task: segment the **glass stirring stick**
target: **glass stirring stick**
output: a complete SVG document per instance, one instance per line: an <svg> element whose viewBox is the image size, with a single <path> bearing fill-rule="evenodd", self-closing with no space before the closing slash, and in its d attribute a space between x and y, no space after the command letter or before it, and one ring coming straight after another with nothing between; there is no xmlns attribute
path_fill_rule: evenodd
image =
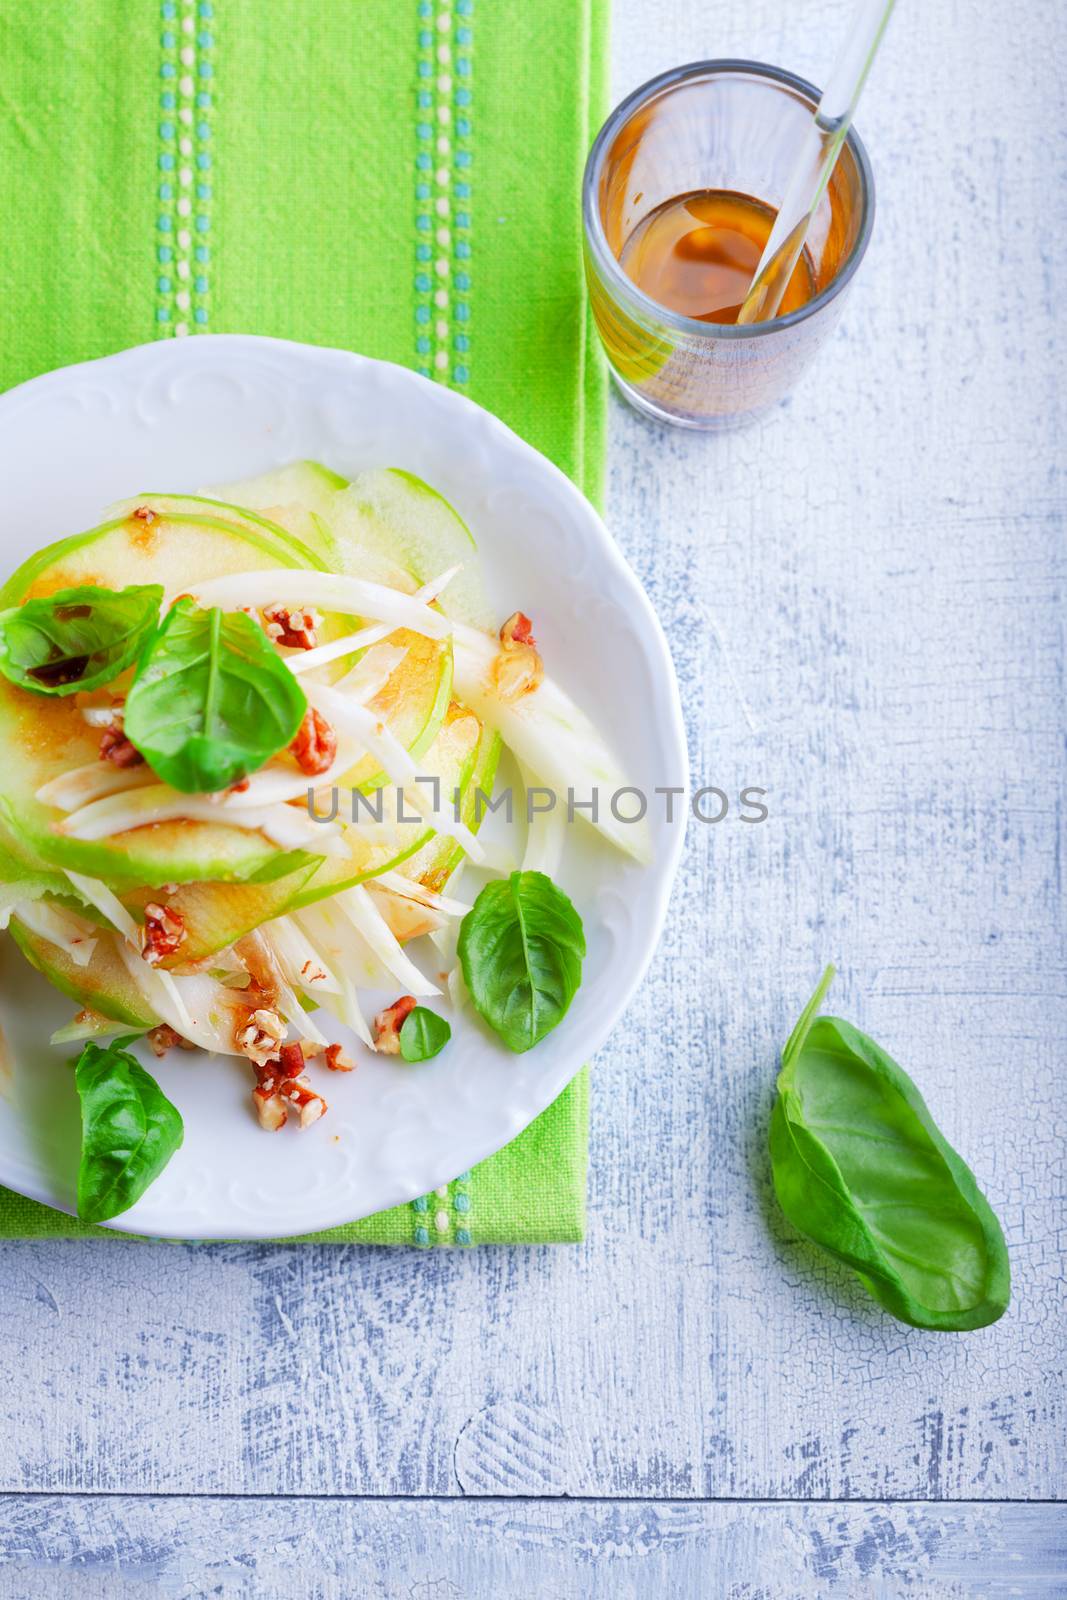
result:
<svg viewBox="0 0 1067 1600"><path fill-rule="evenodd" d="M817 142L806 146L791 176L783 201L737 319L738 324L766 321L775 317L805 243L812 217L831 177L854 114L855 109L896 0L861 0L848 36L833 69L814 118Z"/></svg>

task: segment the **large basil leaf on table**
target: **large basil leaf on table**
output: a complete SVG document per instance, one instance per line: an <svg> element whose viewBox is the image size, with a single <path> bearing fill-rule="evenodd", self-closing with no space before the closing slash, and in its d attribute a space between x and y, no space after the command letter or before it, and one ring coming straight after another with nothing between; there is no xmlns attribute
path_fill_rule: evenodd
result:
<svg viewBox="0 0 1067 1600"><path fill-rule="evenodd" d="M149 1074L119 1041L104 1048L88 1042L78 1059L74 1075L82 1112L82 1146L77 1189L79 1218L98 1224L129 1209L163 1170L184 1139L181 1115Z"/></svg>
<svg viewBox="0 0 1067 1600"><path fill-rule="evenodd" d="M185 793L221 791L255 771L293 740L306 710L306 697L256 621L245 613L199 609L192 600L182 599L171 608L140 665L125 705L124 732L162 781Z"/></svg>
<svg viewBox="0 0 1067 1600"><path fill-rule="evenodd" d="M134 661L156 625L163 592L161 585L133 586L117 591L86 585L59 591L46 598L36 598L0 612L0 672L14 684L38 693L65 696L111 683Z"/></svg>
<svg viewBox="0 0 1067 1600"><path fill-rule="evenodd" d="M1010 1269L1002 1229L969 1168L941 1135L912 1079L873 1040L842 1019L816 1015L835 972L829 967L785 1047L770 1131L770 1149L775 1190L785 1215L805 1235L855 1271L874 1298L895 1317L918 1328L946 1331L968 1331L992 1323L1004 1313L1010 1297Z"/></svg>

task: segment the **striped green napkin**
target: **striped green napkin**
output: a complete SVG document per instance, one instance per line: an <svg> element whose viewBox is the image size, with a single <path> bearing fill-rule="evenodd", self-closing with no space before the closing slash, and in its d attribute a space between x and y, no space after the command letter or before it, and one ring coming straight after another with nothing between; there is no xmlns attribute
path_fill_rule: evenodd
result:
<svg viewBox="0 0 1067 1600"><path fill-rule="evenodd" d="M594 498L600 493L604 448L605 379L592 347L581 266L580 183L584 158L603 111L607 0L322 0L81 0L0 0L0 190L4 220L0 236L0 390L41 372L160 337L244 331L342 347L407 364L472 396L557 462ZM520 1139L434 1195L318 1238L388 1244L566 1241L583 1236L588 1088L583 1074ZM65 1216L0 1189L0 1237L98 1235Z"/></svg>

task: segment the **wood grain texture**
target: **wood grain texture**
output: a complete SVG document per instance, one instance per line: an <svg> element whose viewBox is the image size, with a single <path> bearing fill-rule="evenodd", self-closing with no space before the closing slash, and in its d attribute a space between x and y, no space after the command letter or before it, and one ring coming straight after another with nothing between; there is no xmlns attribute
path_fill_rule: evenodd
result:
<svg viewBox="0 0 1067 1600"><path fill-rule="evenodd" d="M171 1600L354 1600L668 1600L811 1600L811 1596L919 1600L1045 1600L1062 1595L1067 1546L1067 1518L1062 1507L1018 1505L840 1504L702 1504L682 1502L348 1501L45 1497L0 1500L0 1600L136 1600L151 1594Z"/></svg>
<svg viewBox="0 0 1067 1600"><path fill-rule="evenodd" d="M923 1595L1050 1595L1053 1513L1040 1508L724 1507L646 1504L700 1497L993 1500L1056 1497L1065 1492L1063 1139L1067 1121L1062 893L1064 707L1061 248L1067 217L1040 126L1063 129L1066 85L1056 61L1059 0L1032 0L1025 35L1009 8L950 0L896 17L859 121L876 166L880 217L839 332L791 403L750 431L706 440L661 431L614 405L609 520L668 628L686 700L695 777L724 789L767 788L768 822L693 826L666 937L643 991L595 1066L589 1239L584 1247L424 1254L335 1247L168 1247L122 1243L0 1245L0 1490L136 1494L602 1495L639 1504L504 1509L289 1507L265 1550L261 1508L231 1502L17 1501L6 1506L4 1550L28 1550L15 1594L32 1596L82 1545L134 1585L159 1570L192 1595L212 1551L235 1565L323 1547L349 1559L409 1561L411 1595L685 1595L722 1562L737 1600L827 1592ZM1014 1303L996 1327L958 1338L900 1327L785 1226L770 1193L764 1144L779 1045L828 958L841 966L831 1006L875 1035L917 1078L943 1130L974 1168L1004 1223L1013 1259ZM685 58L737 54L786 63L817 77L851 6L844 1L615 0L615 92ZM349 1594L332 1587L257 1589L256 1594ZM542 1564L524 1589L514 1551Z"/></svg>

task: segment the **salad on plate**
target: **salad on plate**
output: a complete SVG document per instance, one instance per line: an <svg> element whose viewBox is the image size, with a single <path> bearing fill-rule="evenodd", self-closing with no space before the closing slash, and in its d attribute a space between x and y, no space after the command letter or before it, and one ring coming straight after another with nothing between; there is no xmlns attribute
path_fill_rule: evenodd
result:
<svg viewBox="0 0 1067 1600"><path fill-rule="evenodd" d="M451 506L423 481L397 469L366 471L349 482L316 463L302 462L200 494L142 494L109 509L97 527L38 551L0 588L0 717L7 753L0 781L0 919L28 961L73 1002L73 1018L52 1040L72 1053L83 1128L77 1207L83 1219L102 1222L134 1205L182 1142L182 1117L129 1047L143 1038L154 1053L198 1049L247 1064L251 1105L263 1129L308 1128L326 1116L331 1075L353 1071L361 1049L395 1057L399 1072L448 1048L455 1006L469 1004L506 1050L530 1050L562 1019L580 983L585 944L580 916L557 879L567 818L579 817L637 862L649 860L649 832L605 803L626 782L599 731L546 670L532 620L518 609L502 621L489 614L472 536ZM479 840L503 747L511 751L531 798L526 854L520 863ZM489 877L477 896L464 898L460 877L471 862ZM326 1014L350 1032L347 1045L327 1036ZM397 997L379 1010L367 997L384 991Z"/></svg>

